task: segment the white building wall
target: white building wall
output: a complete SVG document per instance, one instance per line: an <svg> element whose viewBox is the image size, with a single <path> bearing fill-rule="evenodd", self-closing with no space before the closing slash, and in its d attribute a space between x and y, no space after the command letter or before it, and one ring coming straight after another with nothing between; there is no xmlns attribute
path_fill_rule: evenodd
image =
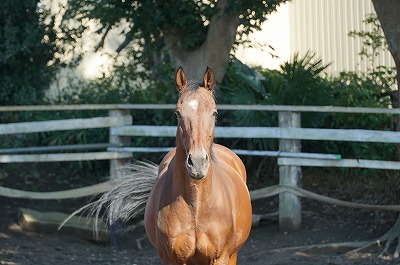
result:
<svg viewBox="0 0 400 265"><path fill-rule="evenodd" d="M277 13L270 16L268 21L263 26L263 31L248 37L257 42L261 37L264 42L270 44L276 49L277 54L281 57L280 60L272 59L266 52L243 49L238 51L237 57L246 63L253 65L260 65L264 67L275 69L284 61L288 61L295 52L299 52L300 55L304 55L308 50L316 53L317 57L321 58L324 64L331 63L328 72L335 74L341 71L366 71L370 66L366 59L363 60L359 54L362 49L362 40L358 37L349 37L348 32L353 31L368 30L366 24L362 22L368 13L375 13L371 0L292 0L278 9ZM377 65L394 66L394 61L388 51L379 56L375 61Z"/></svg>

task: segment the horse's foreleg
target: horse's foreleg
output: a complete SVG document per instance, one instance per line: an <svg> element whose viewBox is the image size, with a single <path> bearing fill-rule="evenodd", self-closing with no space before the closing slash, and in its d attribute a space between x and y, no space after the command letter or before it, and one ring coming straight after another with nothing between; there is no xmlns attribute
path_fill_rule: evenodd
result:
<svg viewBox="0 0 400 265"><path fill-rule="evenodd" d="M239 253L235 252L230 258L229 261L229 265L236 265L237 263L237 254Z"/></svg>
<svg viewBox="0 0 400 265"><path fill-rule="evenodd" d="M230 255L222 255L216 260L211 264L216 265L236 265L237 257L237 252L230 257L228 256Z"/></svg>

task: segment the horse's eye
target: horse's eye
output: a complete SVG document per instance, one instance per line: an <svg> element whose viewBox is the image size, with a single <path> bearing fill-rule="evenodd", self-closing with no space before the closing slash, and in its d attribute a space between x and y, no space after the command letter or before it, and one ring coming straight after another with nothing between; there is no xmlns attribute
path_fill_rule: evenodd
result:
<svg viewBox="0 0 400 265"><path fill-rule="evenodd" d="M213 117L217 117L218 113L217 111L214 111L212 115Z"/></svg>

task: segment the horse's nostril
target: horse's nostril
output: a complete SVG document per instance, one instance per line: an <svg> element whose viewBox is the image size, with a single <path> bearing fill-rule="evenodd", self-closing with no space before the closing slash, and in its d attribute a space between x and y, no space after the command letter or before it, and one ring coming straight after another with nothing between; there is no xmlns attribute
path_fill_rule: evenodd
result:
<svg viewBox="0 0 400 265"><path fill-rule="evenodd" d="M209 160L208 159L208 155L206 153L205 155L205 161Z"/></svg>
<svg viewBox="0 0 400 265"><path fill-rule="evenodd" d="M194 165L191 157L191 154L188 155L187 163L189 166L193 166Z"/></svg>

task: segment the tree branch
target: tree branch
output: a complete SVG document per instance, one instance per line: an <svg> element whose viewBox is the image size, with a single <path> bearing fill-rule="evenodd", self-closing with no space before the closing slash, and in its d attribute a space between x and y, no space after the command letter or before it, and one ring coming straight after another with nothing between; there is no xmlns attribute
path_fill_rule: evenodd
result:
<svg viewBox="0 0 400 265"><path fill-rule="evenodd" d="M104 47L105 39L112 27L111 25L108 25L106 28L105 32L104 32L102 37L100 41L96 46L95 48L95 52L97 52L100 48Z"/></svg>
<svg viewBox="0 0 400 265"><path fill-rule="evenodd" d="M124 41L120 44L116 50L116 51L118 54L133 40L134 36L131 29L131 31L128 32L125 37Z"/></svg>

